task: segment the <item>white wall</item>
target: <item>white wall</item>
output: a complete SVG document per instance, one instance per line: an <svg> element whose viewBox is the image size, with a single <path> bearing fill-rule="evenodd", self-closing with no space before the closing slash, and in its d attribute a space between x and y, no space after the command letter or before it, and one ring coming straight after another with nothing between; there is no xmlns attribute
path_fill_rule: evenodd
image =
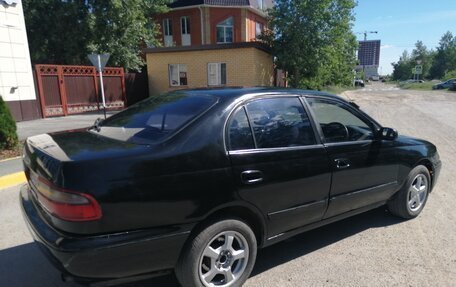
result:
<svg viewBox="0 0 456 287"><path fill-rule="evenodd" d="M31 65L25 24L21 0L13 1L0 0L0 93L5 101L12 101L35 100L36 98ZM7 2L17 2L17 4L8 5ZM14 87L19 87L16 89L11 89Z"/></svg>

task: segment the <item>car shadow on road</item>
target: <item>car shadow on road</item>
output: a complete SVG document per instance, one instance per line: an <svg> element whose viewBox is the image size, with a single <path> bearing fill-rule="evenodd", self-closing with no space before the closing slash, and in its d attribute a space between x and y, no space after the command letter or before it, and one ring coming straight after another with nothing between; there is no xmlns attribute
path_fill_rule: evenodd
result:
<svg viewBox="0 0 456 287"><path fill-rule="evenodd" d="M304 233L282 242L259 251L255 267L251 276L258 275L274 267L310 253L322 248L371 228L382 227L397 224L404 221L394 217L387 212L384 207L381 207L359 215L310 231ZM50 264L35 244L29 243L0 251L0 286L43 287L67 287L80 286L73 283L62 283L59 272ZM151 287L155 286L160 287L166 286L171 287L178 287L179 285L174 275L169 275L133 283L118 285L118 287Z"/></svg>
<svg viewBox="0 0 456 287"><path fill-rule="evenodd" d="M41 286L58 287L64 286L68 287L76 285L64 285L60 279L60 273L52 266L34 243L29 243L2 250L0 250L0 286L10 286L33 287Z"/></svg>
<svg viewBox="0 0 456 287"><path fill-rule="evenodd" d="M255 267L251 276L254 276L264 272L274 267L313 252L349 237L362 232L371 228L384 227L404 222L404 220L393 216L383 207L381 207L331 224L300 234L289 239L259 251Z"/></svg>

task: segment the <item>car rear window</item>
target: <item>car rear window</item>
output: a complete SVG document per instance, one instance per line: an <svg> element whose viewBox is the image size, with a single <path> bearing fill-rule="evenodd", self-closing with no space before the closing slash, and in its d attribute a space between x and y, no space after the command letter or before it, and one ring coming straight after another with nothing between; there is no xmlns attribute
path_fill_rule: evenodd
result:
<svg viewBox="0 0 456 287"><path fill-rule="evenodd" d="M100 124L97 132L101 135L119 140L140 144L147 144L163 140L176 131L207 110L217 102L216 98L205 95L186 95L182 93L176 92L147 99L136 104L121 112L112 116L105 120Z"/></svg>

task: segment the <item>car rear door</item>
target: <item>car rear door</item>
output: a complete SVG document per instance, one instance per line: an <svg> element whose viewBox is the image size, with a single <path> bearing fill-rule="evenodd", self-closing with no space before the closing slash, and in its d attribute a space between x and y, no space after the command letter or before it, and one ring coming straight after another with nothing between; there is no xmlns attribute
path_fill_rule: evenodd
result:
<svg viewBox="0 0 456 287"><path fill-rule="evenodd" d="M395 157L394 149L375 139L377 125L357 109L341 101L334 99L314 97L308 97L306 101L309 105L312 116L315 120L331 162L332 178L329 205L324 218L329 218L333 216L386 200L398 189L397 177L398 173L398 166Z"/></svg>
<svg viewBox="0 0 456 287"><path fill-rule="evenodd" d="M229 119L227 126L227 146L232 164L233 176L237 185L239 196L243 199L255 205L261 210L268 222L268 235L271 237L307 224L321 220L327 207L331 176L328 158L325 148L315 135L315 129L301 100L298 96L282 97L256 98L236 108Z"/></svg>

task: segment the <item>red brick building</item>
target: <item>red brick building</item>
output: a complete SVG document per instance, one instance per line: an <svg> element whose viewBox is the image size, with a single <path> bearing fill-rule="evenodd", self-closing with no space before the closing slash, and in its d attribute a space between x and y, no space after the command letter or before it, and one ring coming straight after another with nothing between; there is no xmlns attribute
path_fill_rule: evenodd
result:
<svg viewBox="0 0 456 287"><path fill-rule="evenodd" d="M160 25L163 47L145 49L147 59L150 94L154 95L164 92L177 89L223 86L272 86L274 77L273 59L268 49L257 42L257 38L266 27L267 21L266 9L273 7L272 0L177 0L170 4L170 12L157 16L153 19Z"/></svg>
<svg viewBox="0 0 456 287"><path fill-rule="evenodd" d="M266 17L266 10L272 7L272 0L178 0L170 4L170 12L155 17L156 22L160 24L161 28L163 44L165 47L174 46L182 46L247 42L254 41L265 27L267 22Z"/></svg>

